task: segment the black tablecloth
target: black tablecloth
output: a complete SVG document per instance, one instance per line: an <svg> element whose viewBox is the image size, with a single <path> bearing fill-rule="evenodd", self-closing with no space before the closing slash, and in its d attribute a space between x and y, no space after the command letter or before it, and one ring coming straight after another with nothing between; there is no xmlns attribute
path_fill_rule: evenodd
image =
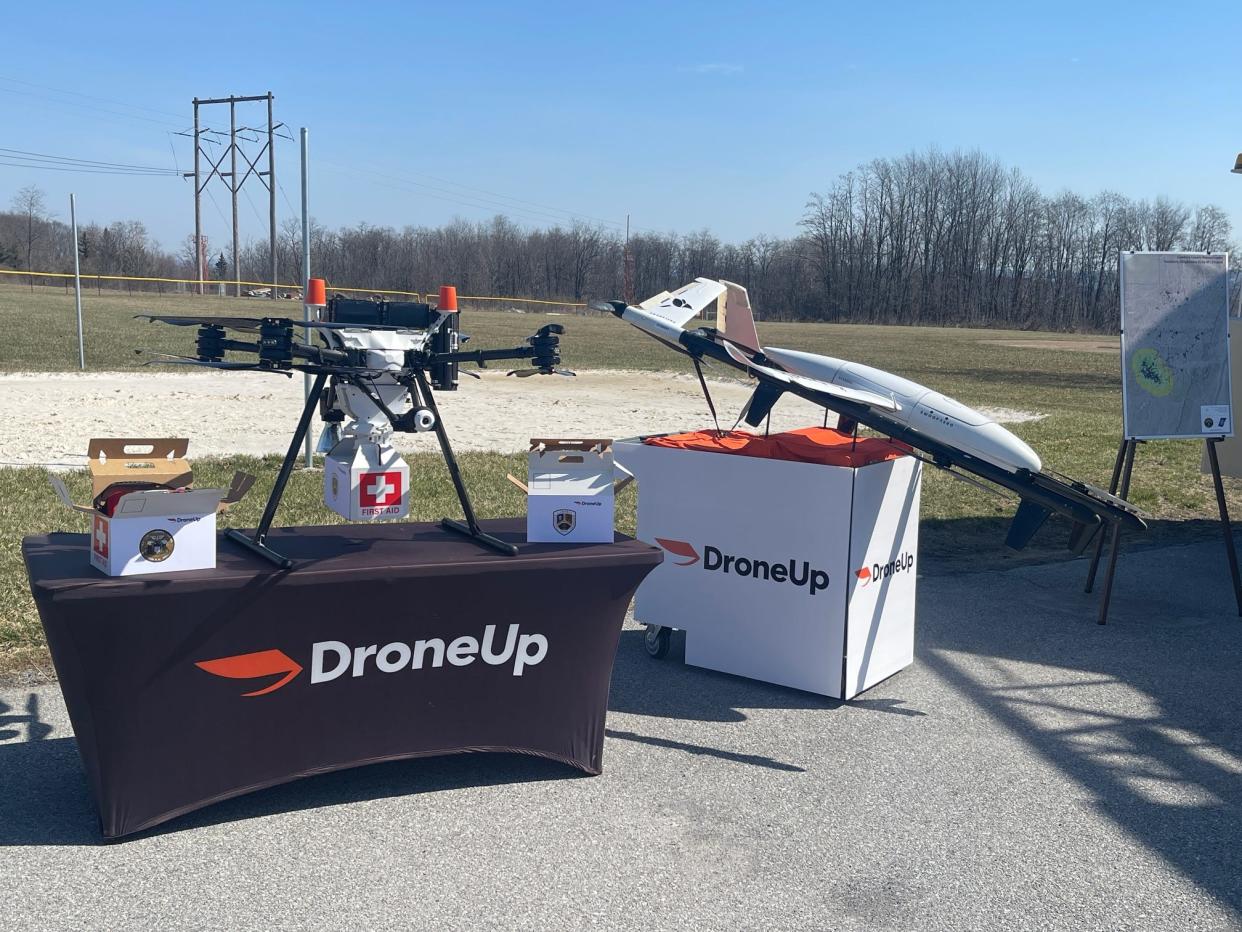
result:
<svg viewBox="0 0 1242 932"><path fill-rule="evenodd" d="M107 579L88 565L87 535L51 534L22 541L27 570L106 837L131 833L216 801L306 775L384 760L469 751L520 751L560 760L590 773L600 773L609 680L624 614L635 588L661 560L659 550L625 537L606 545L525 545L522 521L485 521L488 532L521 546L517 557L498 555L432 524L393 524L273 530L268 543L295 561L293 570L281 571L221 539L216 570Z"/></svg>

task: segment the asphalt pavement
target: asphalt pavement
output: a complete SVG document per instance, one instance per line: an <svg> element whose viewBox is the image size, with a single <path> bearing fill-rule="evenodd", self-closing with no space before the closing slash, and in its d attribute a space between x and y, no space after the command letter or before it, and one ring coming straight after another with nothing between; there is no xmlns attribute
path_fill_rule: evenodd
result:
<svg viewBox="0 0 1242 932"><path fill-rule="evenodd" d="M1218 541L1125 554L1120 566L1112 622L1096 626L1094 599L1081 593L1084 562L969 573L967 561L921 568L916 663L848 704L683 665L678 644L663 662L645 656L640 629L626 626L613 679L603 775L588 778L560 764L522 756L472 755L386 764L316 777L216 805L124 842L104 844L59 691L54 684L0 688L0 915L6 932L22 929L900 929L1177 930L1242 928L1242 632Z"/></svg>

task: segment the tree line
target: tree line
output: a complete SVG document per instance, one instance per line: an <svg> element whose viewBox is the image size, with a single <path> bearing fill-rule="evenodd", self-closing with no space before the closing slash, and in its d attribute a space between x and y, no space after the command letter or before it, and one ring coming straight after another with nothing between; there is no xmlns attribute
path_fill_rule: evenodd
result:
<svg viewBox="0 0 1242 932"><path fill-rule="evenodd" d="M758 316L771 319L1024 328L1115 332L1119 321L1117 255L1123 250L1231 250L1231 222L1216 205L1193 207L1161 197L1148 202L1105 191L1090 198L1068 191L1047 195L1022 173L978 152L944 154L934 150L870 162L842 175L806 203L795 235L783 238L759 235L741 243L725 243L706 230L689 234L638 232L626 244L621 233L584 223L525 229L502 215L481 223L458 219L438 227L382 227L363 224L335 229L311 224L312 271L333 286L423 292L451 282L461 294L576 301L623 296L627 286L636 300L702 276L732 280L747 287ZM153 241L139 220L81 227L77 246L84 273L194 278L196 265L193 236L174 254ZM49 216L38 188L23 188L13 199L11 212L0 214L0 267L66 270L73 266L67 225ZM208 249L208 277L262 281L270 275L270 247L265 238L245 244L235 276L227 249ZM301 281L301 224L291 217L281 228L276 247L281 280Z"/></svg>

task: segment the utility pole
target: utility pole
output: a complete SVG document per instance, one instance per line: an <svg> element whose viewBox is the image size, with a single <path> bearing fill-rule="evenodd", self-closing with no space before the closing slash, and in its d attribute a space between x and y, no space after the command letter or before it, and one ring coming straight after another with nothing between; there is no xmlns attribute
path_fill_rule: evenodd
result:
<svg viewBox="0 0 1242 932"><path fill-rule="evenodd" d="M275 194L277 184L275 171L274 150L275 127L273 121L273 108L274 100L270 91L267 96L267 141L268 169L267 178L269 193L269 231L271 278L271 290L270 297L273 301L278 299L278 277L276 199Z"/></svg>
<svg viewBox="0 0 1242 932"><path fill-rule="evenodd" d="M274 95L270 91L264 95L193 99L194 124L193 131L194 153L194 170L183 174L194 179L195 245L199 294L203 293L203 282L206 276L202 227L202 196L213 178L218 178L228 186L231 200L232 258L235 294L241 295L240 272L240 237L238 207L238 194L251 176L257 177L267 187L269 206L269 246L271 261L271 299L278 299L278 272L274 143L276 132L284 124L274 122ZM200 126L200 106L229 104L230 124L228 144L216 158L204 148L206 136L223 134ZM239 135L243 141L258 142L243 135L247 132L261 133L261 128L237 125L237 104L267 102L266 142L253 160L239 142ZM259 165L265 152L268 158L266 171L260 170ZM238 156L247 166L239 177ZM208 169L204 177L201 162L207 161ZM229 161L227 170L222 170L227 156Z"/></svg>
<svg viewBox="0 0 1242 932"><path fill-rule="evenodd" d="M305 339L309 344L312 338L309 324L312 319L311 306L306 302L311 299L308 293L311 255L310 250L309 179L309 153L308 130L305 126L300 129L301 163L302 265L301 283L302 287L304 320L308 325L305 330ZM313 453L309 430L305 437L304 452L305 465L308 469L313 467ZM309 373L304 374L304 387L305 397L309 398L312 388L312 379Z"/></svg>
<svg viewBox="0 0 1242 932"><path fill-rule="evenodd" d="M85 370L83 319L81 295L80 261L80 252L76 219L76 202L74 193L70 193L71 232L73 244L74 268L75 298L77 329L80 369Z"/></svg>
<svg viewBox="0 0 1242 932"><path fill-rule="evenodd" d="M239 225L237 196L239 188L237 181L236 109L236 102L231 96L229 100L230 120L230 141L229 150L231 158L230 182L231 202L232 234L232 270L235 282L234 293L236 297L241 297L241 292L239 262Z"/></svg>
<svg viewBox="0 0 1242 932"><path fill-rule="evenodd" d="M195 192L194 203L195 229L194 250L196 266L196 277L198 281L196 287L197 294L203 294L204 288L203 282L205 278L205 259L202 236L200 171L199 118L199 103L198 98L193 98L193 114L194 166L193 175Z"/></svg>
<svg viewBox="0 0 1242 932"><path fill-rule="evenodd" d="M623 266L623 298L627 304L632 304L634 297L633 293L634 285L634 266L633 259L630 249L630 216L627 212L626 219L626 227Z"/></svg>

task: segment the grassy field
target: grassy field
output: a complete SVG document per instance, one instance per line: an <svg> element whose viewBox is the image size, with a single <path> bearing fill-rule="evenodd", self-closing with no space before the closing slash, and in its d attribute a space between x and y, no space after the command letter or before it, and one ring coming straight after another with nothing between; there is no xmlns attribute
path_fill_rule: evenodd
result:
<svg viewBox="0 0 1242 932"><path fill-rule="evenodd" d="M1047 334L1006 331L809 324L759 323L765 343L831 354L878 366L933 386L971 405L1011 408L1046 415L1043 419L1012 426L1041 454L1046 467L1098 484L1107 484L1121 430L1118 355L1042 347ZM0 665L43 660L42 635L26 587L17 546L22 536L54 529L82 529L83 521L57 505L41 469L0 469L0 492L7 504L0 516ZM262 315L274 306L260 299L114 294L84 296L88 369L139 368L144 361L135 348L186 354L192 350L192 331L133 320L136 313ZM644 370L683 369L686 363L660 345L610 317L479 311L466 307L463 328L483 346L511 345L550 320L565 324L564 359L569 367ZM1189 442L1146 443L1140 451L1132 499L1154 516L1152 539L1164 540L1217 532L1211 483L1198 472L1202 446ZM77 369L73 297L57 288L0 286L0 372ZM958 559L977 553L996 560L1011 505L931 470L924 483L924 552ZM503 476L526 471L520 457L480 454L463 456L463 465L484 517L520 513L524 502ZM455 513L455 502L438 456L410 458L417 485L411 518L429 520ZM195 463L202 483L220 482L236 467L256 473L262 482L228 519L233 525L254 525L278 461L238 459ZM276 522L282 524L329 523L333 518L320 501L319 475L297 475ZM1026 557L1050 555L1062 547L1065 528L1050 521ZM633 492L626 491L619 504L618 523L622 530L633 530ZM1101 337L1058 334L1057 345L1099 345ZM1242 488L1228 479L1231 508L1242 515ZM281 301L280 313L297 314L299 306ZM71 477L84 497L85 477ZM708 374L731 377L718 366Z"/></svg>

